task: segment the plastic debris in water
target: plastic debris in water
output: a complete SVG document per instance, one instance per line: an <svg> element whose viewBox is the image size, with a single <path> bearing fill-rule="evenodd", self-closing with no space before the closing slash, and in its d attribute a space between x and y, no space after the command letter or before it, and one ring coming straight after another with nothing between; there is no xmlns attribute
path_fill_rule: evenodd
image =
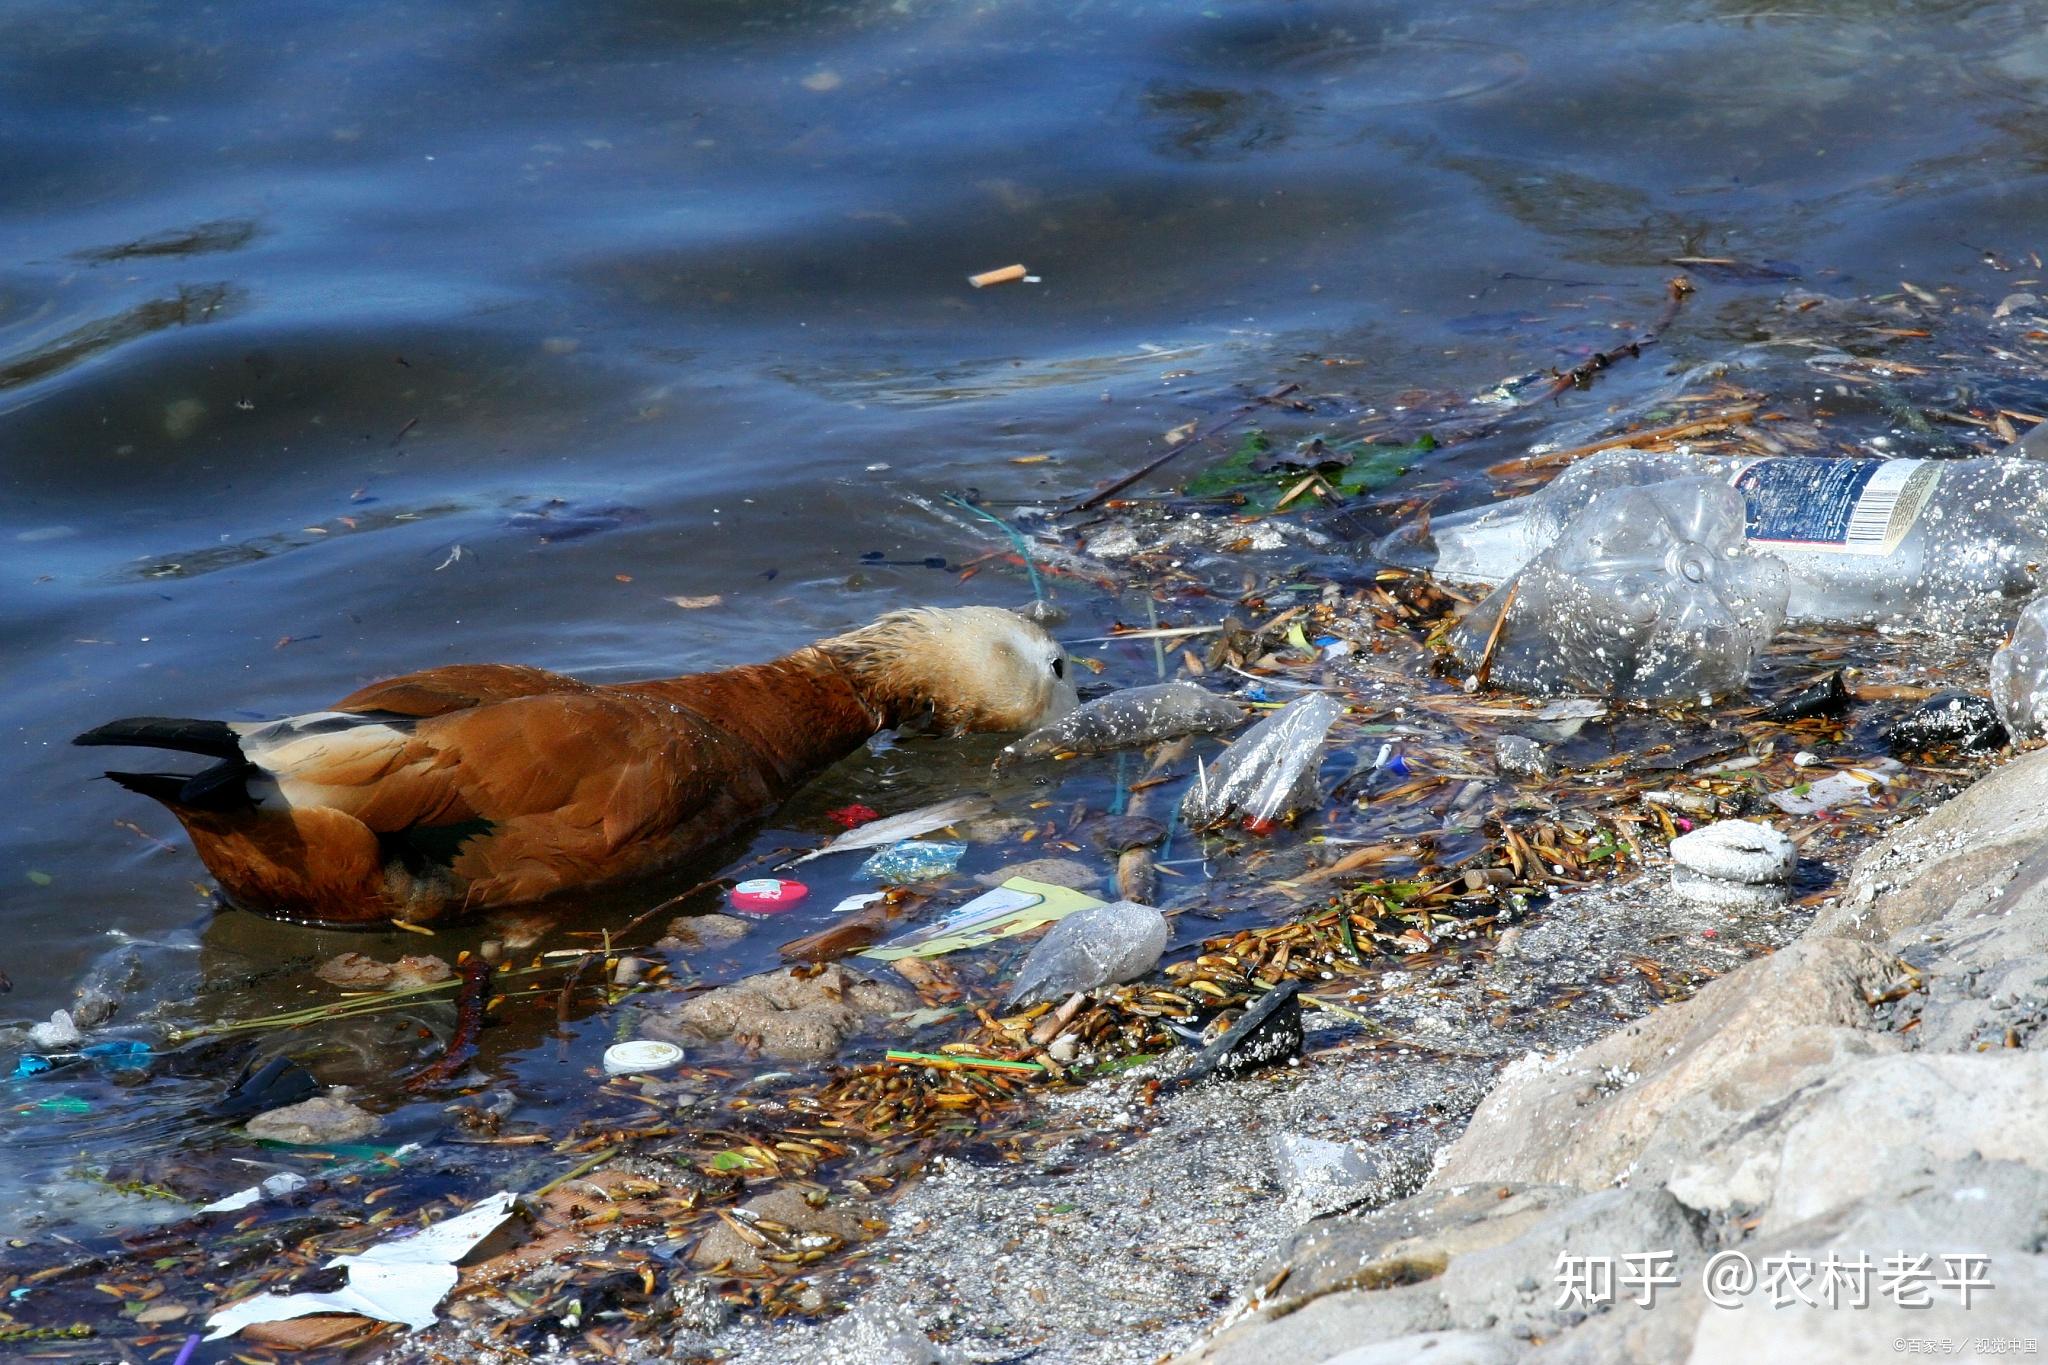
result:
<svg viewBox="0 0 2048 1365"><path fill-rule="evenodd" d="M606 1073L613 1076L657 1072L679 1064L684 1058L684 1050L674 1043L656 1040L633 1040L612 1045L602 1056L602 1066Z"/></svg>
<svg viewBox="0 0 2048 1365"><path fill-rule="evenodd" d="M1248 731L1203 769L1183 800L1182 813L1191 827L1206 827L1240 816L1251 829L1262 831L1320 799L1317 769L1321 746L1343 707L1327 695L1316 693L1301 697Z"/></svg>
<svg viewBox="0 0 2048 1365"><path fill-rule="evenodd" d="M80 1050L80 1055L107 1071L133 1071L147 1069L153 1052L147 1043L131 1039L118 1039L85 1045Z"/></svg>
<svg viewBox="0 0 2048 1365"><path fill-rule="evenodd" d="M856 803L826 812L827 817L848 830L852 830L880 819L879 812L865 805Z"/></svg>
<svg viewBox="0 0 2048 1365"><path fill-rule="evenodd" d="M2020 614L2009 640L1993 654L1990 664L1990 697L2012 738L2025 741L2048 735L2048 597L2031 602Z"/></svg>
<svg viewBox="0 0 2048 1365"><path fill-rule="evenodd" d="M883 944L864 950L860 955L874 960L891 961L909 957L930 958L966 948L985 946L1001 938L1018 935L1104 902L1077 890L1015 876L998 887L966 903L934 923L918 927Z"/></svg>
<svg viewBox="0 0 2048 1365"><path fill-rule="evenodd" d="M317 1094L321 1087L311 1074L289 1057L271 1057L261 1065L247 1068L222 1098L209 1105L205 1112L214 1117L235 1118L291 1105Z"/></svg>
<svg viewBox="0 0 2048 1365"><path fill-rule="evenodd" d="M2041 587L2040 566L2048 562L2048 463L2011 446L2001 456L1955 460L1806 457L1741 458L1607 451L1585 457L1532 495L1441 516L1396 531L1373 548L1385 561L1458 580L1500 583L1561 539L1564 526L1587 509L1612 500L1624 489L1700 474L1737 491L1743 502L1743 535L1752 547L1781 559L1789 569L1788 620L1862 625L1892 623L1934 630L1954 630L2002 615Z"/></svg>
<svg viewBox="0 0 2048 1365"><path fill-rule="evenodd" d="M1951 690L1931 696L1892 725L1886 736L1888 747L1895 753L1916 755L1947 750L1983 754L2003 747L2009 739L2008 730L1993 702L1973 693Z"/></svg>
<svg viewBox="0 0 2048 1365"><path fill-rule="evenodd" d="M728 894L729 905L736 913L755 918L781 913L791 909L808 895L808 887L803 883L789 879L757 878L738 882Z"/></svg>
<svg viewBox="0 0 2048 1365"><path fill-rule="evenodd" d="M1149 744L1190 734L1232 729L1242 723L1245 713L1239 705L1186 681L1123 690L1087 703L1060 720L1024 736L1001 751L997 764L1067 753L1095 753L1129 746Z"/></svg>
<svg viewBox="0 0 2048 1365"><path fill-rule="evenodd" d="M83 1034L76 1025L69 1011L60 1009L53 1012L49 1020L32 1025L28 1031L31 1040L38 1046L46 1050L55 1051L74 1047L83 1040Z"/></svg>
<svg viewBox="0 0 2048 1365"><path fill-rule="evenodd" d="M1613 490L1569 521L1558 541L1471 611L1451 634L1451 647L1476 680L1534 694L1579 693L1640 702L1709 701L1742 690L1757 656L1786 619L1787 572L1779 561L1744 547L1742 496L1711 478L1691 478Z"/></svg>
<svg viewBox="0 0 2048 1365"><path fill-rule="evenodd" d="M950 874L965 855L966 845L962 843L936 842L912 839L898 843L871 856L859 869L861 875L876 881L897 885L940 879Z"/></svg>
<svg viewBox="0 0 2048 1365"><path fill-rule="evenodd" d="M267 1178L258 1184L247 1188L200 1207L199 1212L233 1212L255 1204L262 1200L283 1198L304 1188L310 1183L306 1177L293 1172L281 1172Z"/></svg>
<svg viewBox="0 0 2048 1365"><path fill-rule="evenodd" d="M867 823L840 835L824 846L791 860L790 866L832 853L882 847L989 813L994 806L984 794L970 794Z"/></svg>
<svg viewBox="0 0 2048 1365"><path fill-rule="evenodd" d="M1809 815L1856 801L1873 801L1904 767L1895 760L1884 759L1854 767L1788 790L1770 793L1768 798L1773 805L1788 814Z"/></svg>
<svg viewBox="0 0 2048 1365"><path fill-rule="evenodd" d="M459 1275L456 1264L510 1217L517 1195L502 1191L483 1200L464 1213L354 1254L334 1257L327 1268L347 1268L349 1281L340 1289L329 1293L254 1294L209 1316L209 1341L227 1337L253 1324L288 1320L312 1314L333 1313L358 1314L422 1330L436 1322L438 1305L454 1287Z"/></svg>
<svg viewBox="0 0 2048 1365"><path fill-rule="evenodd" d="M1169 940L1169 926L1163 914L1155 908L1129 901L1087 907L1057 922L1026 957L1006 1001L1010 1004L1029 1004L1132 980L1153 969Z"/></svg>
<svg viewBox="0 0 2048 1365"><path fill-rule="evenodd" d="M1284 982L1259 998L1227 1032L1203 1049L1183 1075L1183 1081L1192 1082L1211 1076L1230 1078L1300 1056L1305 1037L1297 982Z"/></svg>

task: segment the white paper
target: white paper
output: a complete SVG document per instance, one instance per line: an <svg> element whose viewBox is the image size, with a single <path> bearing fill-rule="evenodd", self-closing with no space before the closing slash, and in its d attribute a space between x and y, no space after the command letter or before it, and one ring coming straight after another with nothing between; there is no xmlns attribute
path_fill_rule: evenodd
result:
<svg viewBox="0 0 2048 1365"><path fill-rule="evenodd" d="M845 832L824 846L789 861L785 866L792 866L826 854L870 848L891 844L984 814L994 808L986 796L971 795L952 799L872 822Z"/></svg>
<svg viewBox="0 0 2048 1365"><path fill-rule="evenodd" d="M1789 790L1771 793L1768 798L1775 806L1789 814L1800 815L1812 814L1854 801L1873 799L1877 793L1890 784L1893 775L1903 770L1903 765L1892 759L1885 759L1866 765L1859 765L1806 784L1806 790L1802 795Z"/></svg>
<svg viewBox="0 0 2048 1365"><path fill-rule="evenodd" d="M332 1293L258 1294L222 1309L208 1317L209 1341L227 1337L251 1324L282 1321L320 1313L358 1314L420 1330L436 1322L436 1308L458 1281L457 1263L495 1230L510 1214L516 1194L500 1191L459 1215L406 1236L382 1243L358 1255L336 1257L328 1267L346 1267L350 1276L346 1286Z"/></svg>

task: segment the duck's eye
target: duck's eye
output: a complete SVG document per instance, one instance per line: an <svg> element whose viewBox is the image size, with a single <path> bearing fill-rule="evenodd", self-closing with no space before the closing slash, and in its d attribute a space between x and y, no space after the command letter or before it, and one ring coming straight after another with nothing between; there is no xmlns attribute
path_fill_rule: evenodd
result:
<svg viewBox="0 0 2048 1365"><path fill-rule="evenodd" d="M1052 662L1052 670L1056 679L1063 679L1065 675L1065 668L1066 662L1063 656L1056 656Z"/></svg>

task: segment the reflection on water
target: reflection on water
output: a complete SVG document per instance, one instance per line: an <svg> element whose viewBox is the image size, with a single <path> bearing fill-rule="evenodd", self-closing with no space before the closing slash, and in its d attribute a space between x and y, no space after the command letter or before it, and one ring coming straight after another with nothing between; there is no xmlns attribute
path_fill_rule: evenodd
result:
<svg viewBox="0 0 2048 1365"><path fill-rule="evenodd" d="M802 3L491 5L20 0L0 14L0 658L0 724L17 799L0 820L5 1023L47 1018L110 946L152 944L133 1009L154 1020L274 1008L297 998L315 942L212 918L200 871L168 818L115 792L66 738L118 714L261 716L323 704L371 677L457 660L506 658L612 678L761 658L909 601L1021 602L1030 589L989 528L945 514L944 492L974 488L994 506L1050 505L1160 452L1165 434L1288 380L1333 423L1398 421L1613 345L1654 313L1674 260L1705 258L1698 295L1652 359L1541 415L1561 428L1736 342L1798 330L1773 291L1880 292L1906 277L1927 289L2039 247L2048 62L2034 6L1833 1L1787 9L1697 0L1626 6L1224 3ZM820 786L820 796L906 806L984 779L974 747L929 744L856 759ZM93 1140L116 1147L221 1082L209 1053L185 1076L94 1094ZM74 1116L39 1109L19 1122L37 1154L0 1168L0 1196L36 1186L75 1148ZM1076 636L1150 609L1068 567ZM501 1045L582 1085L576 1033L552 1053L532 1037ZM974 292L965 276L1015 261L1044 281ZM1148 682L1153 655L1132 650L1100 682ZM815 834L829 805L806 799L778 820ZM753 945L718 971L761 965L773 949ZM252 951L223 986L224 941Z"/></svg>
<svg viewBox="0 0 2048 1365"><path fill-rule="evenodd" d="M0 357L0 391L50 378L75 364L166 328L191 326L212 322L233 306L236 291L226 283L195 287L180 286L174 295L142 302L114 316L96 319L22 353Z"/></svg>

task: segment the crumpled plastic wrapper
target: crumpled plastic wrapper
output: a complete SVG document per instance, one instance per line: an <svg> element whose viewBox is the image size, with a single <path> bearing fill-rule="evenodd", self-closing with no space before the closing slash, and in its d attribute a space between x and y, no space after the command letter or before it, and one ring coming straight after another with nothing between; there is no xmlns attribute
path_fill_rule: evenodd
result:
<svg viewBox="0 0 2048 1365"><path fill-rule="evenodd" d="M1303 696L1252 728L1203 769L1183 800L1182 815L1191 827L1203 828L1238 816L1254 827L1270 824L1320 801L1318 770L1321 747L1343 707L1329 696L1317 693Z"/></svg>
<svg viewBox="0 0 2048 1365"><path fill-rule="evenodd" d="M1740 492L1712 478L1692 477L1647 486L1614 488L1571 518L1554 544L1471 611L1450 636L1455 655L1480 681L1535 695L1577 693L1638 702L1708 702L1743 690L1758 654L1784 623L1790 578L1782 562L1749 548L1744 540L1745 506Z"/></svg>
<svg viewBox="0 0 2048 1365"><path fill-rule="evenodd" d="M1153 743L1189 734L1230 730L1243 722L1244 708L1193 683L1180 681L1120 691L1087 703L1060 720L1032 732L1000 751L997 765L1067 753L1091 753Z"/></svg>

